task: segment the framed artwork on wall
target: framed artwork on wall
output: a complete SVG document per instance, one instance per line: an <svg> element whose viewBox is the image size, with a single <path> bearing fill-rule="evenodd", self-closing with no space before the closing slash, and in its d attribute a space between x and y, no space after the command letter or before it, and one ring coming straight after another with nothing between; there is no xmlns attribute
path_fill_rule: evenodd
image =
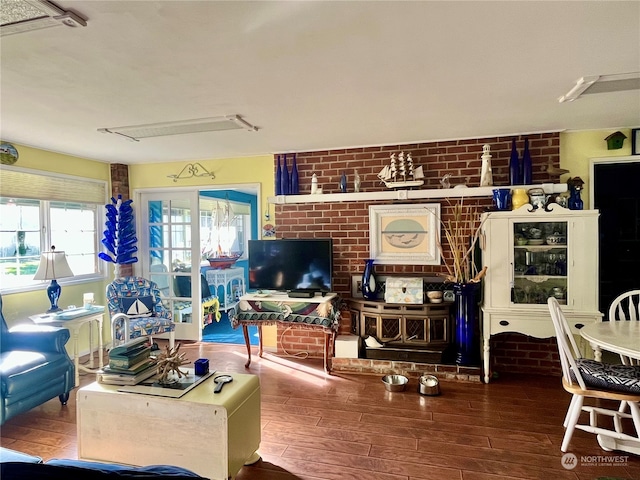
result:
<svg viewBox="0 0 640 480"><path fill-rule="evenodd" d="M640 155L640 128L636 129L632 129L631 132L631 143L632 141L631 151L632 155Z"/></svg>
<svg viewBox="0 0 640 480"><path fill-rule="evenodd" d="M375 205L369 206L370 248L370 257L378 264L436 265L441 263L438 245L440 238L439 220L440 216L440 204Z"/></svg>

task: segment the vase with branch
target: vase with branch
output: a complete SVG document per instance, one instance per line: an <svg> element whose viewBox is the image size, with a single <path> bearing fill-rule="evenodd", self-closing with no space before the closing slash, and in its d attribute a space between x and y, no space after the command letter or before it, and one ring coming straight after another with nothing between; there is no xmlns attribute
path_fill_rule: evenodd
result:
<svg viewBox="0 0 640 480"><path fill-rule="evenodd" d="M475 256L476 247L481 237L482 220L473 207L464 205L464 198L457 203L453 204L452 214L445 219L439 218L450 253L450 261L446 261L442 242L438 242L438 247L447 271L446 281L452 283L455 296L455 330L456 364L469 366L480 364L480 348L478 306L478 299L482 278L486 275L487 267L478 268Z"/></svg>

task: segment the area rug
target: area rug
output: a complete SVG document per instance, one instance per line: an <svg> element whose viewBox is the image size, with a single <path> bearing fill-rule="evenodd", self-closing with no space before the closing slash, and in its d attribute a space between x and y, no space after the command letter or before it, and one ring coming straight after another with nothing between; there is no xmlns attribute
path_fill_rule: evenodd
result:
<svg viewBox="0 0 640 480"><path fill-rule="evenodd" d="M219 322L214 322L206 326L203 330L202 341L205 342L217 343L238 344L244 345L245 341L242 328L233 329L231 326L230 320L225 312L220 312L223 313ZM253 326L248 327L250 342L251 345L258 345L258 338L257 327Z"/></svg>

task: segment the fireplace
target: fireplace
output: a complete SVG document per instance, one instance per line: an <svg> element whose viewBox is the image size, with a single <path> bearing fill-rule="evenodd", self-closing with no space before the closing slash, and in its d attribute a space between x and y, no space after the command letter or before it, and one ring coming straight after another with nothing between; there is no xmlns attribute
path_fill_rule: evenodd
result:
<svg viewBox="0 0 640 480"><path fill-rule="evenodd" d="M455 357L451 348L453 337L451 313L453 302L414 304L388 304L383 301L371 301L360 298L351 298L348 302L352 320L351 333L358 334L363 340L359 358L441 364L454 363Z"/></svg>

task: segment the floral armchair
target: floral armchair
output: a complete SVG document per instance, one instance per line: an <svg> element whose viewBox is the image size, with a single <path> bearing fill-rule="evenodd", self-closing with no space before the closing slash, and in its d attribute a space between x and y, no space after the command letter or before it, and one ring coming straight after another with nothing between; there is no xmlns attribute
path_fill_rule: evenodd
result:
<svg viewBox="0 0 640 480"><path fill-rule="evenodd" d="M170 332L170 345L173 349L175 342L175 325L172 320L171 312L162 303L160 292L156 283L141 277L129 276L116 279L106 287L107 304L111 319L113 345L141 336L151 336Z"/></svg>

